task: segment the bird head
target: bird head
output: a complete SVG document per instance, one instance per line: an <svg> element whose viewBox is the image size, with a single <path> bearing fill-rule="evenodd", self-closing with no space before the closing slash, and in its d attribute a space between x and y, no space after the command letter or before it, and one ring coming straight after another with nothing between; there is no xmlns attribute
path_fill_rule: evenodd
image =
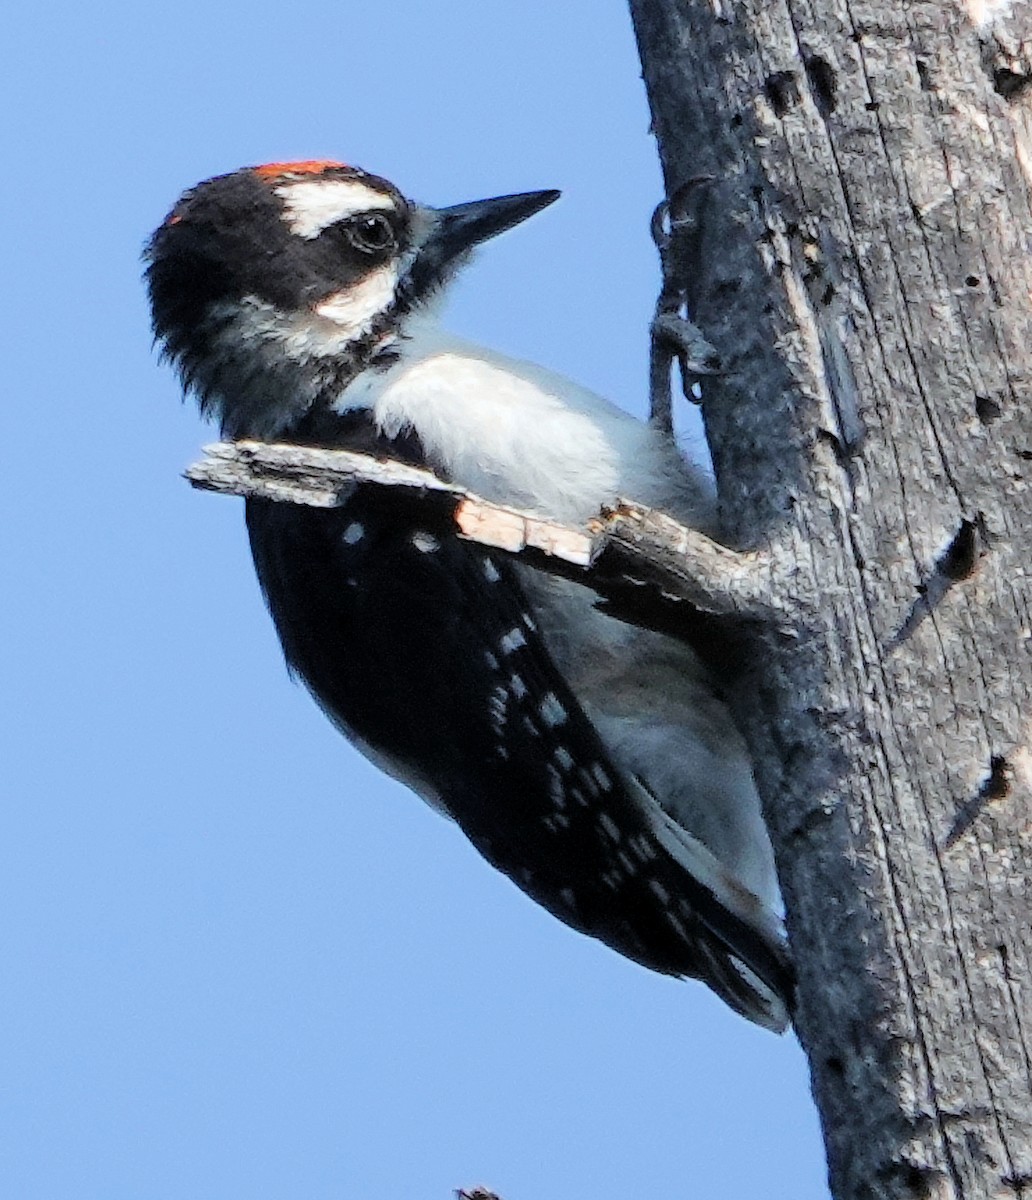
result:
<svg viewBox="0 0 1032 1200"><path fill-rule="evenodd" d="M336 161L308 161L247 168L205 181L184 194L151 239L145 254L155 336L206 413L218 418L225 436L271 438L287 433L314 405L330 401L349 381L380 358L387 360L404 334L406 320L444 286L475 246L528 218L559 197L555 190L502 196L440 209L410 201L388 180Z"/></svg>

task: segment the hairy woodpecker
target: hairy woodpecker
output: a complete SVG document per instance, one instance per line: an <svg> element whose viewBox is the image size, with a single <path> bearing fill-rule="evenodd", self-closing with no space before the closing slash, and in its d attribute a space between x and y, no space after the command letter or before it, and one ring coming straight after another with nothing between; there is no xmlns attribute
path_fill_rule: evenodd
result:
<svg viewBox="0 0 1032 1200"><path fill-rule="evenodd" d="M327 510L248 499L246 518L257 573L289 664L340 730L371 760L457 822L485 858L558 918L658 972L703 979L737 1012L775 1031L786 1027L792 975L780 927L773 860L745 747L708 672L684 644L599 613L588 589L541 574L449 533L426 507L385 488L355 486L339 507ZM438 209L414 203L384 179L336 161L305 161L248 168L204 182L184 194L148 244L147 272L156 338L224 436L358 449L424 466L488 499L569 523L582 523L622 494L699 525L712 522L711 497L703 474L684 462L668 438L566 379L443 332L432 301L475 246L528 218L558 198L554 190L511 195Z"/></svg>

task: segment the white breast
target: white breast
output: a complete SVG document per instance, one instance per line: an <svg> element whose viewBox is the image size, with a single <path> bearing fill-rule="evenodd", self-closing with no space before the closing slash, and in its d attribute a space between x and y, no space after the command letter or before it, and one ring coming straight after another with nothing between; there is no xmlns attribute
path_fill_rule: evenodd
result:
<svg viewBox="0 0 1032 1200"><path fill-rule="evenodd" d="M364 373L343 392L338 408L369 407L382 431L390 437L409 427L416 432L431 462L456 482L488 499L537 511L563 521L583 522L620 496L683 510L704 503L702 482L650 428L586 389L537 365L506 357L443 332L434 321L415 320L402 343L400 360L386 371Z"/></svg>

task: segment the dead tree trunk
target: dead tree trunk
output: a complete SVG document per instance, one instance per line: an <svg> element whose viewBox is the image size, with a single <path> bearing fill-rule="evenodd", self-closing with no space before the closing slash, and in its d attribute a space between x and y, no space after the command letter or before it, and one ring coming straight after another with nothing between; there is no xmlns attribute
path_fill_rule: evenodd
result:
<svg viewBox="0 0 1032 1200"><path fill-rule="evenodd" d="M630 0L668 188L675 209L683 183L704 173L713 176L678 261L691 315L725 360L729 373L704 387L704 411L728 534L740 547L769 547L771 596L790 596L811 614L804 637L753 644L757 666L733 698L753 750L777 849L800 980L799 1034L808 1054L827 1145L832 1188L838 1199L1032 1197L1032 476L1032 142L1027 133L1032 78L1030 9L993 0Z"/></svg>

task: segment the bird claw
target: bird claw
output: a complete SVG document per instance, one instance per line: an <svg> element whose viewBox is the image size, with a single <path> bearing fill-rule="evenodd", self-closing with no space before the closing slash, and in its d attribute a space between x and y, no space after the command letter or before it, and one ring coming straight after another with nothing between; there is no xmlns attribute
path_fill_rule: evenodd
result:
<svg viewBox="0 0 1032 1200"><path fill-rule="evenodd" d="M678 360L685 395L693 399L690 390L695 378L718 376L726 372L720 354L692 321L674 312L661 312L656 315L652 324L652 337L662 341Z"/></svg>
<svg viewBox="0 0 1032 1200"><path fill-rule="evenodd" d="M675 359L679 367L682 394L693 403L701 402L696 385L700 379L722 375L725 369L721 356L687 315L684 279L691 261L696 254L702 203L714 176L700 175L689 180L675 191L670 199L659 204L652 214L650 229L660 256L663 282L651 328L650 383L650 423L669 433L673 428L670 370Z"/></svg>

